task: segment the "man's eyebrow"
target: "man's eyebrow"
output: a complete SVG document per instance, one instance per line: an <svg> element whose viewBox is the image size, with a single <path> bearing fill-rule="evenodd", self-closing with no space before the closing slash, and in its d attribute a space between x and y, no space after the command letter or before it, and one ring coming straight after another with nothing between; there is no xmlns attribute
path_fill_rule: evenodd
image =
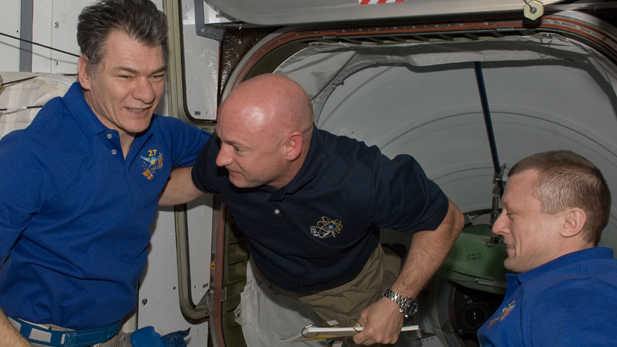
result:
<svg viewBox="0 0 617 347"><path fill-rule="evenodd" d="M134 74L138 74L139 72L136 70L130 67L126 67L122 66L114 69L117 73L118 72L122 71ZM163 66L159 68L151 73L151 75L157 74L163 72L167 70L167 66Z"/></svg>
<svg viewBox="0 0 617 347"><path fill-rule="evenodd" d="M167 70L167 66L163 66L158 69L152 72L152 74L157 74L163 72L165 72Z"/></svg>
<svg viewBox="0 0 617 347"><path fill-rule="evenodd" d="M229 142L222 139L222 137L221 137L219 132L215 129L215 133L218 138L218 140L222 143L229 144Z"/></svg>
<svg viewBox="0 0 617 347"><path fill-rule="evenodd" d="M502 209L505 209L509 215L517 214L517 210L515 205L514 209L507 201L504 205L503 201L502 200Z"/></svg>
<svg viewBox="0 0 617 347"><path fill-rule="evenodd" d="M501 204L502 209L505 209L509 211L507 212L510 212L508 207L509 205L507 201L504 202L503 198L500 202Z"/></svg>
<svg viewBox="0 0 617 347"><path fill-rule="evenodd" d="M219 134L215 132L220 142L233 147L242 147L242 144L235 141L231 141L222 139Z"/></svg>
<svg viewBox="0 0 617 347"><path fill-rule="evenodd" d="M222 140L220 141L228 145L235 147L239 146L239 144L237 142L233 141L226 141Z"/></svg>

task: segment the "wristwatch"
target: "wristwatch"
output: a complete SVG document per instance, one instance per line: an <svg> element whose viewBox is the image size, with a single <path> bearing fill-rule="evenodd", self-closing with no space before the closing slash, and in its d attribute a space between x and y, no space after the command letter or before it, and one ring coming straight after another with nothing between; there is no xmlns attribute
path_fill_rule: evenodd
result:
<svg viewBox="0 0 617 347"><path fill-rule="evenodd" d="M418 302L414 298L401 296L401 295L393 291L388 287L383 294L383 296L389 299L395 303L400 306L399 312L404 313L405 318L411 316L417 312L418 308Z"/></svg>

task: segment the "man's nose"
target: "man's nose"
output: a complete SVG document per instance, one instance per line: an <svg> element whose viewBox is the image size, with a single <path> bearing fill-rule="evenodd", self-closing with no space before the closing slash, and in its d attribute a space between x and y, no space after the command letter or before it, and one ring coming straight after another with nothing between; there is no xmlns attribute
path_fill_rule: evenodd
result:
<svg viewBox="0 0 617 347"><path fill-rule="evenodd" d="M136 86L133 92L133 97L138 100L142 101L145 104L152 104L156 97L156 91L153 85L153 83L149 78L145 77L140 77Z"/></svg>
<svg viewBox="0 0 617 347"><path fill-rule="evenodd" d="M495 221L492 227L493 234L494 233L499 235L503 235L509 231L508 226L508 222L507 214L506 212L502 212L498 218Z"/></svg>
<svg viewBox="0 0 617 347"><path fill-rule="evenodd" d="M218 155L217 156L216 161L216 165L220 167L223 167L232 163L233 160L229 154L229 150L232 150L230 145L221 144L221 148Z"/></svg>

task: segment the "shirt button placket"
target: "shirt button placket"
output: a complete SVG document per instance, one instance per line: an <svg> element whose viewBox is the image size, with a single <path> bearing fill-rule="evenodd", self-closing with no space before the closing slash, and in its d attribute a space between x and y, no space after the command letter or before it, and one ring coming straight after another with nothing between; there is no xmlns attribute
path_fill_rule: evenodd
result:
<svg viewBox="0 0 617 347"><path fill-rule="evenodd" d="M109 133L107 134L106 135L107 139L111 140L113 137L114 136L110 133ZM116 149L112 149L111 152L112 155L116 155L117 154L117 150Z"/></svg>

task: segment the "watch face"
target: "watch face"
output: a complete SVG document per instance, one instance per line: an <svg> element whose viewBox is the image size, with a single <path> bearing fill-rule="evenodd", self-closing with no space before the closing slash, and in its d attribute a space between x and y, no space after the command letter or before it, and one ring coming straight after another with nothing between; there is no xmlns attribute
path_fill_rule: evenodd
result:
<svg viewBox="0 0 617 347"><path fill-rule="evenodd" d="M418 308L418 303L417 301L412 299L413 300L409 300L405 306L405 312L406 316L410 316L415 314L417 312Z"/></svg>

